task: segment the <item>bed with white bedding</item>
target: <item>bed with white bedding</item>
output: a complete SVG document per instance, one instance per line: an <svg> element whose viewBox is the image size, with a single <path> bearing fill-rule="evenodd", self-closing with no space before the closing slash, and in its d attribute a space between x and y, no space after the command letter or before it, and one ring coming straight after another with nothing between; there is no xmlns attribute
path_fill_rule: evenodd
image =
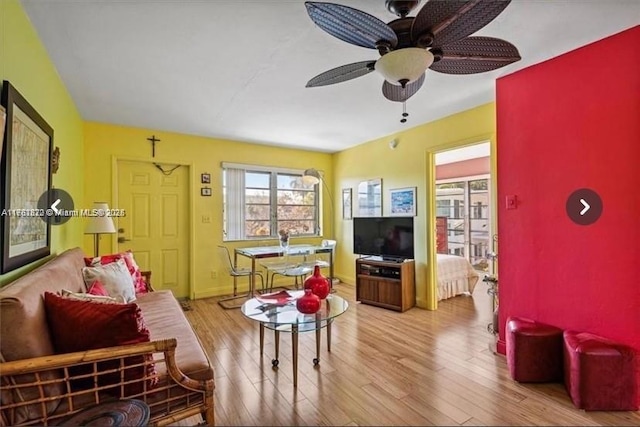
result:
<svg viewBox="0 0 640 427"><path fill-rule="evenodd" d="M468 260L459 256L443 254L437 254L437 276L438 300L447 299L465 293L472 294L479 278L479 274L474 269Z"/></svg>

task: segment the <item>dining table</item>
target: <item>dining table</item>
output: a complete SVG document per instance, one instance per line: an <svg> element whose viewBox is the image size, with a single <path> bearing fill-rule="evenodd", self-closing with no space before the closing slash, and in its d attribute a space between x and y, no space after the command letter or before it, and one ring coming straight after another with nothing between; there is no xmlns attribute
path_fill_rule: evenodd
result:
<svg viewBox="0 0 640 427"><path fill-rule="evenodd" d="M259 260L267 258L301 256L308 254L311 248L315 254L325 253L329 255L329 279L332 280L334 276L334 272L333 247L328 245L297 244L285 247L279 246L266 246L244 247L239 247L234 250L234 266L238 267L239 257L244 257L249 259L251 263L251 271L252 273L249 277L249 297L253 296L255 292L255 287L256 265Z"/></svg>

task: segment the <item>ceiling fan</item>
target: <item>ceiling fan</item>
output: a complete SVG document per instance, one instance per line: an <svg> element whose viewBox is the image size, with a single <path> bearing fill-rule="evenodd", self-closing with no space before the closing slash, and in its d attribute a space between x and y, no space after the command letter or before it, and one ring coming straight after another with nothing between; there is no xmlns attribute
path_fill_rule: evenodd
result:
<svg viewBox="0 0 640 427"><path fill-rule="evenodd" d="M306 9L313 22L326 32L341 40L359 46L377 50L381 58L343 65L324 72L309 80L306 87L319 87L347 81L377 71L385 77L382 89L383 95L389 100L403 103L417 92L424 83L426 68L448 74L470 74L486 72L508 65L521 59L517 47L499 38L470 36L496 18L509 4L511 0L428 0L414 18L407 15L418 6L420 0L410 1L386 0L385 5L390 12L396 14L399 18L387 23L365 12L341 4L305 1ZM403 117L408 115L405 110Z"/></svg>

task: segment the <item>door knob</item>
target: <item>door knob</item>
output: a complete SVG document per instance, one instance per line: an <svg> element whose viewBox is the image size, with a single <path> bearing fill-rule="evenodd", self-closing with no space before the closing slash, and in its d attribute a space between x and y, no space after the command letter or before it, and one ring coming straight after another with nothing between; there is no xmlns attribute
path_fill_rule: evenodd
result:
<svg viewBox="0 0 640 427"><path fill-rule="evenodd" d="M119 242L117 243L123 243L129 241L131 241L131 239L125 239L127 238L120 236L122 237L118 237L117 241Z"/></svg>

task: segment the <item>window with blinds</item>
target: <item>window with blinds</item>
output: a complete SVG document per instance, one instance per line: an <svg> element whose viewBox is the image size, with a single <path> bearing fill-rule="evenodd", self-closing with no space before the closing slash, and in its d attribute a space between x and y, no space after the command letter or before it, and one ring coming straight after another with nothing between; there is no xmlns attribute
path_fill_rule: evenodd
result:
<svg viewBox="0 0 640 427"><path fill-rule="evenodd" d="M224 235L224 241L269 238L277 238L280 230L286 231L292 236L319 236L319 186L305 184L302 178L303 171L257 166L223 163Z"/></svg>

